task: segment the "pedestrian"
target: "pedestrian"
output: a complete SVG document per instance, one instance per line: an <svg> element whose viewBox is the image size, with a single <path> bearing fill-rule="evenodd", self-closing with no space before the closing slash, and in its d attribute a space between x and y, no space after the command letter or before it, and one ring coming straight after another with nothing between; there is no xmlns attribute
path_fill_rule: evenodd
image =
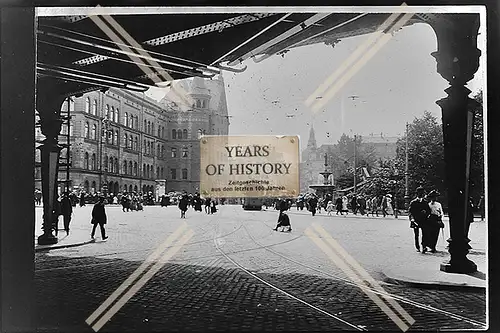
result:
<svg viewBox="0 0 500 333"><path fill-rule="evenodd" d="M376 216L375 215L378 217L378 209L380 205L379 206L379 201L377 197L378 196L374 196L371 200L371 210L372 216Z"/></svg>
<svg viewBox="0 0 500 333"><path fill-rule="evenodd" d="M386 197L386 205L385 210L388 216L389 215L393 215L394 213L392 202L392 196L391 194L387 194Z"/></svg>
<svg viewBox="0 0 500 333"><path fill-rule="evenodd" d="M431 248L430 252L435 253L436 251L436 245L438 240L439 234L440 229L444 227L442 220L443 213L442 206L437 200L439 194L436 190L432 190L427 196L430 200L428 204L430 209L430 214L428 219L427 228L428 237L427 238L427 245Z"/></svg>
<svg viewBox="0 0 500 333"><path fill-rule="evenodd" d="M362 216L365 215L366 203L366 201L363 195L360 195L358 199L358 203L357 201L359 211Z"/></svg>
<svg viewBox="0 0 500 333"><path fill-rule="evenodd" d="M426 243L428 235L427 230L427 223L428 217L430 213L430 208L424 197L425 192L423 187L419 186L416 190L416 198L411 201L409 206L409 210L410 228L412 228L414 232L414 237L415 245L417 252L420 252L419 237L420 229L422 229L422 253L425 253L427 251L426 247Z"/></svg>
<svg viewBox="0 0 500 333"><path fill-rule="evenodd" d="M185 214L187 210L189 202L189 198L188 198L187 194L184 194L179 201L179 202L178 206L181 212L181 218L186 218Z"/></svg>
<svg viewBox="0 0 500 333"><path fill-rule="evenodd" d="M85 194L83 191L80 195L80 198L79 203L80 207L86 206L85 205Z"/></svg>
<svg viewBox="0 0 500 333"><path fill-rule="evenodd" d="M336 210L336 215L340 214L339 213L339 211L341 215L343 215L342 202L342 198L340 197L338 197L335 202Z"/></svg>
<svg viewBox="0 0 500 333"><path fill-rule="evenodd" d="M292 230L289 217L284 211L280 210L278 220L277 227L272 230L277 231L279 230L277 229L281 227L281 232L285 231L284 230L284 227L288 227L287 231L289 232L293 231Z"/></svg>
<svg viewBox="0 0 500 333"><path fill-rule="evenodd" d="M318 201L317 197L313 194L308 201L310 210L312 214L312 216L315 216L316 212L316 208L317 208Z"/></svg>
<svg viewBox="0 0 500 333"><path fill-rule="evenodd" d="M348 200L347 196L344 195L342 198L342 211L346 213L347 216L348 214L348 209L347 204L348 206Z"/></svg>
<svg viewBox="0 0 500 333"><path fill-rule="evenodd" d="M358 206L357 197L356 195L353 195L351 199L350 205L351 203L351 208L353 212L354 215L357 215Z"/></svg>
<svg viewBox="0 0 500 333"><path fill-rule="evenodd" d="M335 207L332 201L329 201L326 207L327 214L330 216L331 216L331 214L335 208Z"/></svg>
<svg viewBox="0 0 500 333"><path fill-rule="evenodd" d="M213 200L211 204L210 210L211 214L213 214L217 212L217 209L216 204L217 206L216 200Z"/></svg>
<svg viewBox="0 0 500 333"><path fill-rule="evenodd" d="M205 213L210 214L211 210L211 200L210 198L206 198L204 204L205 202Z"/></svg>
<svg viewBox="0 0 500 333"><path fill-rule="evenodd" d="M92 212L92 218L91 222L93 226L91 234L91 239L95 239L94 237L97 226L98 224L101 232L102 240L105 240L109 237L106 234L104 226L107 222L107 218L106 214L105 209L104 197L99 197L97 202L94 206Z"/></svg>
<svg viewBox="0 0 500 333"><path fill-rule="evenodd" d="M66 235L69 235L69 228L72 216L73 210L73 206L68 192L64 192L61 201L61 213L63 216L63 220L64 230L66 231Z"/></svg>

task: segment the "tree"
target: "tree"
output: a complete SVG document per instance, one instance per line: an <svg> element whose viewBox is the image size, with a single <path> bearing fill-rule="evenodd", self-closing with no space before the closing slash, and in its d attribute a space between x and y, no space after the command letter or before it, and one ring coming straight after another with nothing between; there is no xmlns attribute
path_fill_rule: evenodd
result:
<svg viewBox="0 0 500 333"><path fill-rule="evenodd" d="M440 200L445 207L447 200L447 194L445 186L444 150L442 125L438 123L437 118L427 111L421 118L415 118L413 122L408 125L408 152L409 194L411 198L414 194L417 186L423 186L427 192L434 189L438 190L441 194ZM405 159L406 149L405 145L406 135L397 141L397 152L396 163L399 174L404 175L405 169Z"/></svg>
<svg viewBox="0 0 500 333"><path fill-rule="evenodd" d="M480 196L484 194L484 147L483 124L483 94L480 90L473 98L475 102L471 103L471 108L474 113L474 119L472 137L471 167L470 182L470 195L473 199L474 204L478 203Z"/></svg>

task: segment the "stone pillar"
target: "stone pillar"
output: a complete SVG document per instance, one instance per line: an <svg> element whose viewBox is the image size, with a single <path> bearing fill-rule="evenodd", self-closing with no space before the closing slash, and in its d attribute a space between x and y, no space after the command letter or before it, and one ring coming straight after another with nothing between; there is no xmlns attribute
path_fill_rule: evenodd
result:
<svg viewBox="0 0 500 333"><path fill-rule="evenodd" d="M471 273L477 270L476 264L467 258L469 240L466 233L469 187L470 161L470 138L472 126L472 116L470 92L465 86L473 77L479 66L480 51L477 47L477 38L479 26L479 14L449 14L438 17L431 25L437 36L438 50L431 55L437 60L437 72L450 83L450 87L445 90L448 96L436 102L442 109L445 166L446 176L445 182L448 193L448 204L450 224L449 252L452 258L441 266L442 271L457 273Z"/></svg>
<svg viewBox="0 0 500 333"><path fill-rule="evenodd" d="M62 148L58 143L58 138L61 128L62 120L60 116L61 107L64 100L64 96L58 95L58 89L56 85L39 78L37 84L36 97L37 107L40 117L41 130L45 138L40 148L41 152L41 169L42 185L43 207L43 234L38 237L38 244L42 245L53 244L57 243L57 239L52 232L52 228L58 217L55 213L55 205L57 198L57 184L59 167L58 163L61 149Z"/></svg>

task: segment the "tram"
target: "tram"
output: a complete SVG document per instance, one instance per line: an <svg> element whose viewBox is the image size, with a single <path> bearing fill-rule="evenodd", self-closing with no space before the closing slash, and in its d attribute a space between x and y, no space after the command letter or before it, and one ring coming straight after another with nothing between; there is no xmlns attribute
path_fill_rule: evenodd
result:
<svg viewBox="0 0 500 333"><path fill-rule="evenodd" d="M264 202L264 198L256 198L248 197L243 199L243 204L242 206L244 210L262 210L262 207Z"/></svg>

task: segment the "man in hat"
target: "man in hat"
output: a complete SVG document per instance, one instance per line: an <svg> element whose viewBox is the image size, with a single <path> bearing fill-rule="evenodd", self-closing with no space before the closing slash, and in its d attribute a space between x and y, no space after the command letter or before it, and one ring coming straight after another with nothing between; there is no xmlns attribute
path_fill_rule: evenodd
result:
<svg viewBox="0 0 500 333"><path fill-rule="evenodd" d="M413 228L414 234L415 246L418 252L420 252L419 239L419 229L422 229L422 253L424 253L428 250L426 248L427 232L427 220L430 213L430 208L427 202L424 198L425 192L423 187L419 186L416 190L416 198L411 201L409 206L409 210L410 228Z"/></svg>
<svg viewBox="0 0 500 333"><path fill-rule="evenodd" d="M67 235L69 235L69 228L73 211L73 206L68 192L64 192L61 201L61 214L63 215L64 231L65 229Z"/></svg>

